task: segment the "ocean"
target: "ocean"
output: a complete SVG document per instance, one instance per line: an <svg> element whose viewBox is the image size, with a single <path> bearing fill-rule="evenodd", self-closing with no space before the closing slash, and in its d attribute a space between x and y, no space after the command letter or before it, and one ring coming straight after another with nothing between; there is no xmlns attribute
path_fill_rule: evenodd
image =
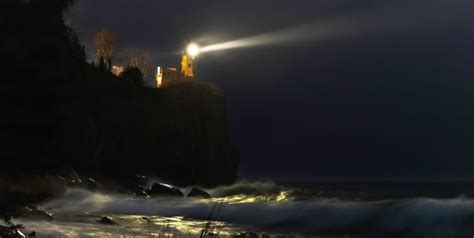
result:
<svg viewBox="0 0 474 238"><path fill-rule="evenodd" d="M474 182L392 181L286 181L282 182L260 181L241 181L233 185L207 189L213 199L170 198L172 197L142 198L112 193L102 193L76 189L69 189L65 196L40 205L40 208L54 212L54 221L43 221L14 220L24 225L23 234L35 231L38 237L263 237L325 237L329 238L415 237L425 238L474 237ZM105 225L98 222L103 216L108 216L118 224L112 225ZM185 194L191 187L182 187Z"/></svg>

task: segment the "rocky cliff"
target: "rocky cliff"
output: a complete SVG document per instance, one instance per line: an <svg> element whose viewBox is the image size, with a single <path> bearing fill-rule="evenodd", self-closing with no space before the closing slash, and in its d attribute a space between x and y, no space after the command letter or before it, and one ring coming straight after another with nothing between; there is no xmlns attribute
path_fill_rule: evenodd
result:
<svg viewBox="0 0 474 238"><path fill-rule="evenodd" d="M0 24L6 36L0 38L0 62L3 71L0 84L2 116L0 123L2 134L3 147L0 151L1 164L0 169L2 174L11 173L53 174L65 166L70 166L82 174L113 179L126 179L139 173L162 178L180 184L194 184L213 185L230 183L237 178L238 151L228 142L225 96L212 83L190 80L173 83L162 89L143 88L121 79L86 62L82 47L78 42L74 31L64 24L62 13L68 5L60 1L9 1L1 2ZM55 9L51 5L58 4Z"/></svg>

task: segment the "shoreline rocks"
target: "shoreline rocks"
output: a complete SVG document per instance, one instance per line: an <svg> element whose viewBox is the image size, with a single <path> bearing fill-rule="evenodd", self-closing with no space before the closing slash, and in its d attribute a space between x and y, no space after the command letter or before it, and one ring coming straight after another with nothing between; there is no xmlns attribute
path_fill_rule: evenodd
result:
<svg viewBox="0 0 474 238"><path fill-rule="evenodd" d="M10 227L0 226L0 237L5 238L25 238L26 236L20 231L16 228L14 227Z"/></svg>
<svg viewBox="0 0 474 238"><path fill-rule="evenodd" d="M97 221L100 223L106 225L118 225L118 224L113 218L106 216L105 216L99 220Z"/></svg>
<svg viewBox="0 0 474 238"><path fill-rule="evenodd" d="M191 191L188 193L187 197L194 198L203 198L207 199L211 198L211 195L205 191L200 189L196 187L193 187Z"/></svg>
<svg viewBox="0 0 474 238"><path fill-rule="evenodd" d="M169 185L161 183L154 183L151 188L151 189L147 191L147 195L148 194L151 196L165 196L180 197L184 197L184 195L179 188Z"/></svg>
<svg viewBox="0 0 474 238"><path fill-rule="evenodd" d="M20 218L28 220L43 220L50 221L54 219L53 214L41 209L35 208L25 207L20 210Z"/></svg>

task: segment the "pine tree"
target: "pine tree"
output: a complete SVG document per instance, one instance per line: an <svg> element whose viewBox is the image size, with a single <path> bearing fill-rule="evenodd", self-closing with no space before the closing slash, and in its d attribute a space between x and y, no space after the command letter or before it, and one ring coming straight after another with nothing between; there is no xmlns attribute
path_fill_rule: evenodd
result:
<svg viewBox="0 0 474 238"><path fill-rule="evenodd" d="M109 71L111 71L113 66L112 65L112 60L109 58L107 61L107 66Z"/></svg>
<svg viewBox="0 0 474 238"><path fill-rule="evenodd" d="M79 59L86 59L84 58L83 57L83 51L82 53L83 47L80 42L77 32L73 30L69 30L70 45L72 53L73 56Z"/></svg>
<svg viewBox="0 0 474 238"><path fill-rule="evenodd" d="M107 71L107 67L106 65L103 57L100 57L99 63L98 67L100 71Z"/></svg>
<svg viewBox="0 0 474 238"><path fill-rule="evenodd" d="M131 67L129 66L121 73L120 73L119 77L125 80L137 85L142 86L144 85L144 80L143 75L139 68L135 67Z"/></svg>
<svg viewBox="0 0 474 238"><path fill-rule="evenodd" d="M85 46L82 46L81 51L81 53L80 58L84 61L86 61L87 57L85 49Z"/></svg>

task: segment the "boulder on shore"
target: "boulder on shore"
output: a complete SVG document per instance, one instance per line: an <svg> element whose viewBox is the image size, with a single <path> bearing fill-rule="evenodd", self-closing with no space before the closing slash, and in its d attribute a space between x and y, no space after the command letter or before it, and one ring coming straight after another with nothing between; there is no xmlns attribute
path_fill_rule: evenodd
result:
<svg viewBox="0 0 474 238"><path fill-rule="evenodd" d="M97 182L97 181L92 178L89 177L85 182L85 186L88 190L95 191L99 191L103 190L103 189L102 185Z"/></svg>
<svg viewBox="0 0 474 238"><path fill-rule="evenodd" d="M75 170L71 167L69 166L65 166L62 168L57 172L59 176L61 176L66 182L68 187L77 187L81 185L82 184L82 180Z"/></svg>
<svg viewBox="0 0 474 238"><path fill-rule="evenodd" d="M131 193L135 196L140 197L147 197L148 195L147 191L145 187L140 185L138 185L130 189Z"/></svg>
<svg viewBox="0 0 474 238"><path fill-rule="evenodd" d="M99 220L97 221L100 223L106 225L117 225L119 224L110 217L106 216L105 216Z"/></svg>
<svg viewBox="0 0 474 238"><path fill-rule="evenodd" d="M0 237L11 238L25 238L26 236L20 231L16 228L1 226L0 227Z"/></svg>
<svg viewBox="0 0 474 238"><path fill-rule="evenodd" d="M64 194L67 188L65 181L61 177L57 176L29 175L18 175L20 176L2 177L0 179L0 183L4 185L0 185L0 189L2 197L0 200L4 199L7 195L12 195L10 200L13 202L18 201L23 201L23 205L33 202L43 201L47 199L58 197Z"/></svg>
<svg viewBox="0 0 474 238"><path fill-rule="evenodd" d="M196 187L193 187L191 191L188 193L187 197L199 198L203 198L207 199L211 198L211 195L205 191L200 189Z"/></svg>
<svg viewBox="0 0 474 238"><path fill-rule="evenodd" d="M25 207L19 212L21 213L20 217L23 219L34 220L44 220L48 221L53 220L53 214L41 209Z"/></svg>
<svg viewBox="0 0 474 238"><path fill-rule="evenodd" d="M170 185L159 183L154 183L151 188L151 189L147 191L150 196L171 196L184 197L184 195L179 188Z"/></svg>
<svg viewBox="0 0 474 238"><path fill-rule="evenodd" d="M253 232L240 232L242 233L237 233L232 235L233 238L259 238L259 235Z"/></svg>

